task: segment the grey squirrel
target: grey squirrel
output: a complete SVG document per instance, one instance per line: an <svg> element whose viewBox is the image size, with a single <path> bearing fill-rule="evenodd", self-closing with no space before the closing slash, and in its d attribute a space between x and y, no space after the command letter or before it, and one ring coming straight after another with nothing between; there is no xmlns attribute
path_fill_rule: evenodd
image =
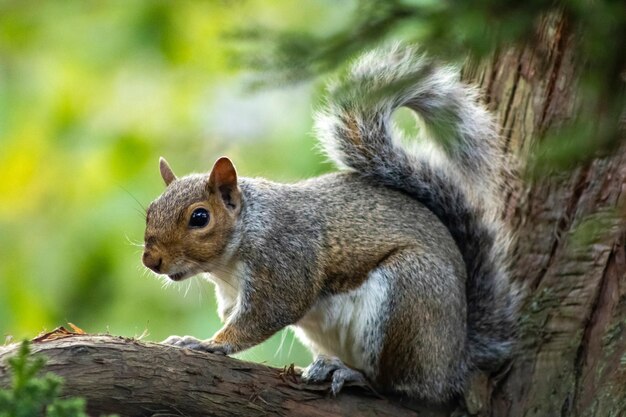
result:
<svg viewBox="0 0 626 417"><path fill-rule="evenodd" d="M239 178L229 158L218 158L209 174L192 174L178 179L164 159L160 160L160 172L168 188L147 209L143 264L177 282L203 272L216 284L219 317L225 324L209 341L171 335L164 343L213 353L232 354L259 344L288 325L317 358L302 373L308 383L330 379L335 395L346 381L369 381L380 390L440 403L462 392L473 372L494 370L511 356L516 318L516 296L506 268L508 229L493 215L501 205L501 171L507 168L490 115L478 102L475 90L461 83L455 70L439 66L410 46L396 45L361 56L344 77L330 86L325 109L317 115L316 127L323 148L341 171L287 185L256 178ZM403 144L391 120L392 111L404 105L417 113L424 124L424 133L414 145Z"/></svg>

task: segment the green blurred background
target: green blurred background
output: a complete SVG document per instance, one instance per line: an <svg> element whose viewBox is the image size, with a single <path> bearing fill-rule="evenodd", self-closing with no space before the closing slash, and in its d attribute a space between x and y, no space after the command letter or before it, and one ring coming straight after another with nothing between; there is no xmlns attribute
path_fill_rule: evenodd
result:
<svg viewBox="0 0 626 417"><path fill-rule="evenodd" d="M339 6L331 1L21 1L0 1L0 239L0 335L18 340L71 322L91 333L108 332L115 335L138 336L147 331L146 340L159 341L172 334L209 338L219 327L212 285L199 278L167 287L143 268L140 261L144 222L142 209L165 188L158 173L158 157L164 155L178 174L208 170L216 158L226 154L235 161L241 176L262 176L285 182L309 177L331 169L316 150L311 130L311 112L320 89L309 82L290 87L250 91L249 74L235 67L228 39L222 35L253 20L273 27L320 31L342 19L350 3ZM280 366L292 362L304 366L311 357L285 330L266 343L239 356Z"/></svg>
<svg viewBox="0 0 626 417"><path fill-rule="evenodd" d="M158 156L165 156L178 175L209 170L217 156L229 155L241 174L294 182L332 169L315 149L311 115L322 90L324 77L314 76L334 71L350 57L389 38L419 43L446 60L462 61L469 52L476 60L501 47L531 41L539 18L555 11L555 3L441 0L114 0L0 0L0 336L22 339L71 321L90 333L102 332L160 340L172 334L209 338L219 327L212 286L198 278L168 287L145 270L140 261L144 222L142 209L165 188L158 172ZM581 119L562 132L539 142L534 154L539 157L535 167L567 169L575 163L613 150L623 141L617 125L624 108L623 79L619 77L625 55L605 46L626 39L626 10L621 1L566 0L556 3L583 36L577 50L586 63L581 74ZM240 356L277 365L308 363L310 356L287 331ZM409 111L397 115L404 128L414 127ZM252 88L269 80L273 88Z"/></svg>

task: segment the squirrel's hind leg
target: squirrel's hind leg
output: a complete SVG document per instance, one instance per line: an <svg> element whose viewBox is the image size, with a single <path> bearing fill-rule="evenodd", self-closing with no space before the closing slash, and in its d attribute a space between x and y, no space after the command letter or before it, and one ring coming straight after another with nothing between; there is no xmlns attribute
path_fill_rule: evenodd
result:
<svg viewBox="0 0 626 417"><path fill-rule="evenodd" d="M331 380L331 393L334 397L340 392L346 382L352 382L370 386L363 373L347 366L339 358L332 356L318 355L314 361L305 369L302 375L302 379L308 383L317 383Z"/></svg>

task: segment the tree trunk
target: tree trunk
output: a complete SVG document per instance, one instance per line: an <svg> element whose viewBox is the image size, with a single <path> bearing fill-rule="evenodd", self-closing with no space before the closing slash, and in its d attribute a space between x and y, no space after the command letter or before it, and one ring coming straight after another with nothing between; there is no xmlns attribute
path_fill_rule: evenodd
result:
<svg viewBox="0 0 626 417"><path fill-rule="evenodd" d="M510 368L489 382L468 404L471 412L483 416L624 416L626 408L626 170L626 146L622 145L610 156L592 159L566 172L529 179L511 193L503 217L513 225L517 237L512 266L514 277L523 287L525 292L520 321L519 350ZM407 408L379 399L361 398L349 391L335 400L326 400L325 395L304 389L291 373L280 376L278 370L211 355L111 338L94 340L73 338L35 346L52 358L48 368L66 377L67 394L87 396L91 411L141 415L164 413L192 415L415 415ZM564 124L577 114L575 95L578 65L575 37L566 20L555 14L543 20L538 30L539 36L533 46L497 52L488 63L465 68L464 76L481 84L491 107L497 114L502 127L502 148L522 161L521 171L530 152L542 141L547 140L546 131ZM439 415L450 415L449 411L438 410Z"/></svg>
<svg viewBox="0 0 626 417"><path fill-rule="evenodd" d="M512 267L515 279L523 285L526 292L521 315L519 352L507 375L494 385L490 403L480 414L498 416L626 416L626 156L624 144L610 156L593 159L568 171L527 181L510 196L505 216L516 232L515 254ZM548 128L556 128L576 115L577 67L584 64L576 54L576 38L563 17L552 16L542 21L536 45L496 54L488 64L474 68L466 68L465 77L481 83L491 107L497 114L502 127L503 148L527 162L529 151L542 141ZM592 118L590 113L579 117Z"/></svg>

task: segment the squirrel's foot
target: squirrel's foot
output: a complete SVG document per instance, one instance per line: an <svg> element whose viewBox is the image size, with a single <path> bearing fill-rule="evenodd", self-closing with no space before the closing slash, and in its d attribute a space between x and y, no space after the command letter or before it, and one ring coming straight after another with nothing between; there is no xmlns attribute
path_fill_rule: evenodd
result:
<svg viewBox="0 0 626 417"><path fill-rule="evenodd" d="M353 382L360 385L369 386L364 374L345 365L339 358L322 355L318 355L314 361L303 371L302 378L306 383L317 383L331 380L331 387L330 392L334 397L339 393L346 382Z"/></svg>
<svg viewBox="0 0 626 417"><path fill-rule="evenodd" d="M216 354L227 355L233 352L232 347L228 344L220 344L216 343L211 340L205 340L207 341L200 340L191 336L170 336L161 343L174 346Z"/></svg>

